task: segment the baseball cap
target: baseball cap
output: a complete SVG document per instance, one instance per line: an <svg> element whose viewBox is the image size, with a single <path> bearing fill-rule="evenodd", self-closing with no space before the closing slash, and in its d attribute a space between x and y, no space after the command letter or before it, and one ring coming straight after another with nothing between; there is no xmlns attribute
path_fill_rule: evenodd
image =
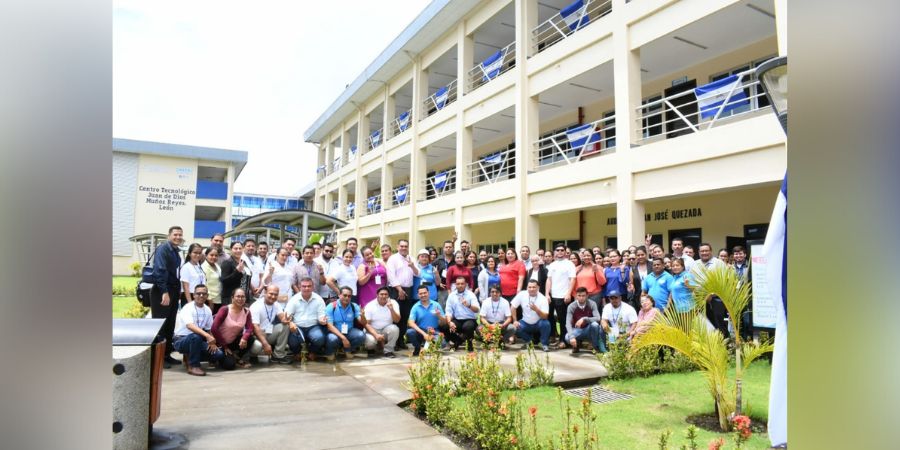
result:
<svg viewBox="0 0 900 450"><path fill-rule="evenodd" d="M620 292L617 290L611 290L607 293L607 297L620 297L622 296Z"/></svg>

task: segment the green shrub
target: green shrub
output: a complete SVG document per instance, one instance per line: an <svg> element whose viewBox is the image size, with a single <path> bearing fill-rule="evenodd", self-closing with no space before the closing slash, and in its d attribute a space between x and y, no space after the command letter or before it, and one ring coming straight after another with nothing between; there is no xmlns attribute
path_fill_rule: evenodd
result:
<svg viewBox="0 0 900 450"><path fill-rule="evenodd" d="M117 296L125 296L136 297L136 286L128 286L118 285L120 286L112 285L112 295Z"/></svg>
<svg viewBox="0 0 900 450"><path fill-rule="evenodd" d="M418 361L408 369L409 381L409 388L412 394L412 400L408 407L419 415L423 414L433 423L440 425L445 421L450 410L452 384L449 379L449 363L442 358L440 347L441 338L437 337L429 347L420 353Z"/></svg>
<svg viewBox="0 0 900 450"><path fill-rule="evenodd" d="M646 377L660 373L683 372L696 370L696 367L690 359L668 348L657 346L647 347L630 354L630 344L624 339L608 345L609 352L602 354L598 354L597 358L609 372L609 379L624 379L636 377Z"/></svg>
<svg viewBox="0 0 900 450"><path fill-rule="evenodd" d="M129 318L145 318L147 314L151 308L144 307L139 301L135 300L130 308L123 313L124 317Z"/></svg>
<svg viewBox="0 0 900 450"><path fill-rule="evenodd" d="M143 265L141 262L134 262L129 266L132 272L132 276L135 277L140 277Z"/></svg>

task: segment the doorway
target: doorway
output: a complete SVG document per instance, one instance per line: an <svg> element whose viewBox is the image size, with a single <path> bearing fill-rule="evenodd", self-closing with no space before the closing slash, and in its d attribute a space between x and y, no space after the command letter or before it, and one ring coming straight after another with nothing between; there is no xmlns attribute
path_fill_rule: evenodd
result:
<svg viewBox="0 0 900 450"><path fill-rule="evenodd" d="M681 117L679 113L687 119L691 124L696 125L698 109L696 96L685 94L673 99L671 97L689 90L693 90L696 86L696 78L676 85L664 90L664 96L678 112L665 104L665 117L667 133L667 138L672 138L693 132L690 127Z"/></svg>

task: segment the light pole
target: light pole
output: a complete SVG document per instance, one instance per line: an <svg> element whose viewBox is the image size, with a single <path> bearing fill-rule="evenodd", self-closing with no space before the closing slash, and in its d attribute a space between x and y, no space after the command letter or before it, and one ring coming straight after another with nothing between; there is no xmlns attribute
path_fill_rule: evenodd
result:
<svg viewBox="0 0 900 450"><path fill-rule="evenodd" d="M788 82L787 63L787 56L780 56L769 60L758 66L755 71L756 76L772 107L786 135L788 130L787 123L788 116L787 97Z"/></svg>

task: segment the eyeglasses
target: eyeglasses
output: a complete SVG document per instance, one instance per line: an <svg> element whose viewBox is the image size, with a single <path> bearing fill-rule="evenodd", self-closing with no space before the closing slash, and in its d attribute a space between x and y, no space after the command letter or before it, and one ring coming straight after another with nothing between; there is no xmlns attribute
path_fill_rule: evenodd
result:
<svg viewBox="0 0 900 450"><path fill-rule="evenodd" d="M194 296L198 296L205 297L209 295L208 293L204 292L198 292L194 293Z"/></svg>

